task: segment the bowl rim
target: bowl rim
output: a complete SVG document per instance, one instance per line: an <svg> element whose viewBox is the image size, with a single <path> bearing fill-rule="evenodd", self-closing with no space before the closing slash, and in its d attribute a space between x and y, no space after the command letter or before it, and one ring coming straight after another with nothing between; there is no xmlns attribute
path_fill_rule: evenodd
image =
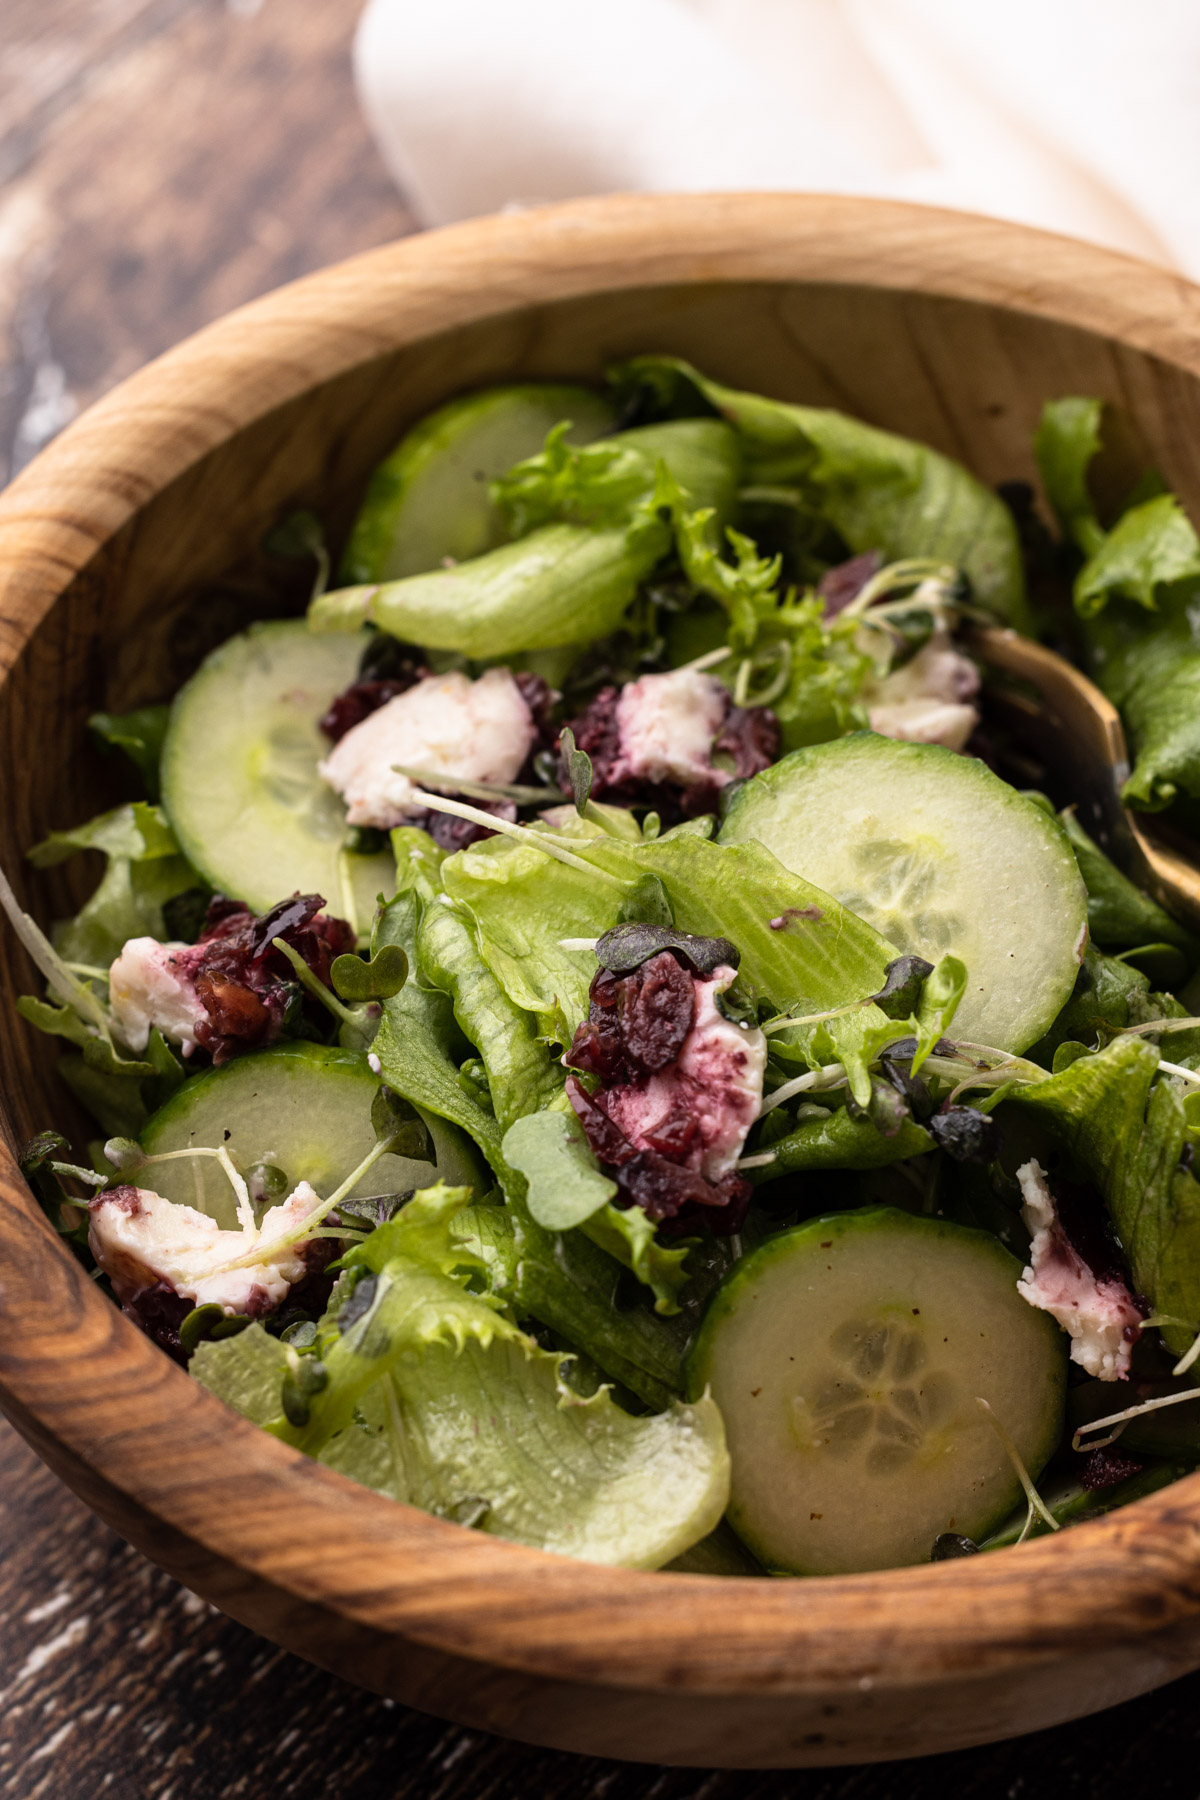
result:
<svg viewBox="0 0 1200 1800"><path fill-rule="evenodd" d="M783 1695L911 1685L923 1675L982 1675L1108 1647L1194 1620L1200 1611L1200 1473L1102 1519L992 1557L858 1575L779 1581L631 1572L563 1559L465 1530L360 1488L231 1414L116 1311L52 1232L20 1175L8 1141L0 1141L0 1402L21 1431L95 1490L115 1494L248 1578L370 1628L449 1654L549 1678L644 1690ZM390 244L299 280L215 322L128 379L65 430L0 496L0 682L63 589L152 496L232 435L321 382L455 326L592 293L658 286L736 282L849 284L987 303L1084 329L1200 375L1200 290L1173 273L1081 242L976 216L880 201L771 193L607 197L468 222ZM94 1410L122 1395L121 1423L96 1431ZM279 1508L290 1519L286 1535L271 1529Z"/></svg>

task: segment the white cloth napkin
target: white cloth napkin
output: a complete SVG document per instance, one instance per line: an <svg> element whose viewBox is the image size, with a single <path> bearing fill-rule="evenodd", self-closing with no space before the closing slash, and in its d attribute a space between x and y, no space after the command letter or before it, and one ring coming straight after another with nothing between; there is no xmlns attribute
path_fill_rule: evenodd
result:
<svg viewBox="0 0 1200 1800"><path fill-rule="evenodd" d="M1006 0L1002 7L974 0L369 0L358 29L354 59L361 103L385 160L424 222L435 224L522 204L611 191L765 188L881 195L965 208L1086 237L1200 275L1200 0Z"/></svg>

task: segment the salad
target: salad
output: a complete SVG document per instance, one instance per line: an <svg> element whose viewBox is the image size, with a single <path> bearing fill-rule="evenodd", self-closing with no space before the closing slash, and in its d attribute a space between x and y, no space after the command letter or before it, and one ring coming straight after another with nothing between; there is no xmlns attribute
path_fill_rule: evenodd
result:
<svg viewBox="0 0 1200 1800"><path fill-rule="evenodd" d="M1086 806L990 713L979 626L1008 625L1084 665L1122 710L1136 756L1123 798L1192 830L1200 793L1200 544L1178 503L1153 476L1113 510L1092 498L1101 404L1073 397L1047 404L1035 445L1056 536L1019 485L996 493L934 450L838 413L729 390L676 359L651 355L614 368L605 392L558 384L502 386L454 400L417 425L375 473L336 570L314 515L285 519L266 547L312 563L307 616L251 623L211 653L170 703L91 721L101 742L125 753L142 794L33 848L34 866L99 852L105 873L78 915L43 931L0 875L3 907L46 982L18 1010L60 1043L63 1086L96 1129L86 1149L47 1129L21 1163L52 1222L126 1315L225 1402L285 1442L368 1487L464 1526L595 1562L722 1574L833 1574L976 1554L1085 1519L1170 1483L1200 1461L1200 1184L1200 940L1116 867Z"/></svg>

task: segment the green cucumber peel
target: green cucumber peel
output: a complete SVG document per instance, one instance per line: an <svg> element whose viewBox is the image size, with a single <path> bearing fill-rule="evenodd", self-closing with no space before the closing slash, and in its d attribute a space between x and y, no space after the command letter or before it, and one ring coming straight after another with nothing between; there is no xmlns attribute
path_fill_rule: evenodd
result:
<svg viewBox="0 0 1200 1800"><path fill-rule="evenodd" d="M458 563L496 547L504 540L504 524L490 496L490 481L543 448L548 430L563 421L574 421L566 430L572 444L586 443L611 430L616 422L611 406L589 389L561 384L525 384L495 387L454 399L419 421L374 472L340 565L339 580L350 585L402 578L441 566L448 556Z"/></svg>

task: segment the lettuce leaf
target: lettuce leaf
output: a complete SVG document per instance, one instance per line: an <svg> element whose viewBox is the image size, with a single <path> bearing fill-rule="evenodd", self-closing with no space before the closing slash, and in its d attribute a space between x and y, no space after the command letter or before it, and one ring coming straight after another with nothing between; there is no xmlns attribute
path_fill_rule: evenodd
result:
<svg viewBox="0 0 1200 1800"><path fill-rule="evenodd" d="M927 1130L910 1120L903 1120L893 1136L885 1136L868 1117L853 1118L844 1108L830 1112L826 1118L808 1118L787 1135L769 1144L775 1160L770 1164L747 1172L750 1180L758 1185L786 1174L836 1169L857 1170L877 1168L927 1153L937 1147Z"/></svg>
<svg viewBox="0 0 1200 1800"><path fill-rule="evenodd" d="M1163 493L1129 508L1106 533L1088 488L1088 469L1101 444L1101 403L1072 396L1046 405L1035 441L1039 471L1061 523L1086 560L1076 578L1074 596L1094 677L1121 713L1135 754L1135 767L1121 794L1126 805L1143 810L1162 810L1180 791L1200 797L1200 632L1194 622L1195 598L1200 582L1200 541L1173 496Z"/></svg>
<svg viewBox="0 0 1200 1800"><path fill-rule="evenodd" d="M1027 1051L1027 1058L1050 1069L1057 1051L1065 1043L1082 1044L1092 1050L1116 1032L1155 1015L1149 1003L1149 983L1145 975L1118 959L1098 951L1088 943L1072 994L1044 1038Z"/></svg>
<svg viewBox="0 0 1200 1800"><path fill-rule="evenodd" d="M1059 815L1072 844L1087 891L1088 926L1091 942L1109 950L1127 949L1150 944L1171 944L1194 962L1200 954L1200 942L1167 911L1126 877L1110 860L1080 824L1073 806Z"/></svg>
<svg viewBox="0 0 1200 1800"><path fill-rule="evenodd" d="M728 936L741 951L740 983L780 1011L818 1012L879 991L896 950L834 899L786 869L758 842L723 846L686 831L639 844L571 837L573 853L621 884L603 884L582 870L552 860L529 840L490 839L450 858L442 868L447 891L474 921L478 951L513 1004L541 1016L558 1003L572 1032L587 1013L589 985L597 967L591 950L564 949L562 939L597 938L619 921L623 893L651 874L661 880L679 929L703 937ZM868 1006L824 1028L834 1053L855 1069L858 1087L864 1083L863 1049L888 1022L877 1008Z"/></svg>
<svg viewBox="0 0 1200 1800"><path fill-rule="evenodd" d="M565 1078L561 1066L552 1060L549 1047L538 1034L537 1019L512 1001L482 958L463 917L446 905L427 908L417 937L420 968L451 997L457 1023L477 1049L485 1067L497 1126L502 1134L522 1115L540 1110L560 1093Z"/></svg>
<svg viewBox="0 0 1200 1800"><path fill-rule="evenodd" d="M679 1395L687 1329L639 1305L619 1310L614 1304L620 1272L618 1263L581 1228L555 1234L539 1226L520 1202L510 1199L505 1208L473 1208L463 1216L464 1233L469 1221L471 1234L464 1239L487 1267L492 1288L521 1317L533 1317L589 1357L610 1377L658 1411ZM673 1311L680 1310L672 1293Z"/></svg>
<svg viewBox="0 0 1200 1800"><path fill-rule="evenodd" d="M158 802L160 785L159 770L162 747L170 717L171 706L163 704L137 709L120 716L102 712L92 714L88 721L90 728L102 742L122 750L138 771L151 801Z"/></svg>
<svg viewBox="0 0 1200 1800"><path fill-rule="evenodd" d="M1016 526L1003 501L959 464L924 445L877 428L830 409L793 405L734 390L708 379L679 358L639 357L611 372L619 388L648 391L660 406L685 404L690 391L735 427L742 441L747 484L764 487L798 487L855 553L878 549L886 562L927 556L950 563L967 573L976 603L1023 630L1030 626Z"/></svg>
<svg viewBox="0 0 1200 1800"><path fill-rule="evenodd" d="M472 1342L457 1356L441 1346L428 1351L405 1373L399 1388L412 1502L447 1516L475 1499L482 1503L478 1528L531 1547L613 1566L652 1569L672 1560L716 1528L728 1503L730 1468L720 1411L708 1395L691 1406L675 1401L666 1412L636 1419L621 1409L604 1387L585 1400L563 1381L560 1355L497 1340L488 1351Z"/></svg>
<svg viewBox="0 0 1200 1800"><path fill-rule="evenodd" d="M1180 1163L1186 1132L1184 1105L1177 1080L1157 1076L1159 1051L1141 1039L1125 1036L1093 1054L1078 1057L1069 1067L1040 1084L1014 1091L1007 1102L1041 1119L1104 1195L1112 1222L1128 1258L1135 1289L1147 1297L1156 1313L1182 1323L1162 1325L1162 1335L1173 1353L1186 1351L1200 1326L1200 1186Z"/></svg>
<svg viewBox="0 0 1200 1800"><path fill-rule="evenodd" d="M450 567L375 586L337 590L316 600L308 615L315 629L356 630L367 619L402 640L484 659L593 641L617 630L642 581L673 547L670 511L659 505L655 487L660 460L697 507L711 506L726 517L738 482L738 447L733 432L711 420L692 420L614 436L584 450L570 448L552 431L550 446L495 487L497 499L516 524L544 521L516 541Z"/></svg>
<svg viewBox="0 0 1200 1800"><path fill-rule="evenodd" d="M1170 493L1159 495L1125 512L1087 561L1076 579L1074 591L1076 610L1086 619L1101 611L1112 596L1130 598L1145 610L1155 611L1157 589L1185 581L1194 585L1200 577L1200 541L1176 498Z"/></svg>
<svg viewBox="0 0 1200 1800"><path fill-rule="evenodd" d="M29 859L39 869L52 866L83 850L97 850L107 858L107 868L96 890L74 919L59 925L53 934L56 947L65 960L107 969L129 938L147 935L163 940L170 936L162 915L165 902L203 883L180 850L162 809L140 801L109 811L72 830L53 833L29 852Z"/></svg>
<svg viewBox="0 0 1200 1800"><path fill-rule="evenodd" d="M523 1112L535 1112L561 1091L564 1072L534 1035L532 1019L515 1006L489 971L462 921L446 906L431 907L430 944L436 943L438 974L449 984L461 1028L484 1056L497 1114L486 1113L466 1092L446 1044L428 1025L400 1009L407 988L384 1006L384 1020L373 1046L385 1080L399 1093L467 1130L490 1163L506 1195L506 1207L485 1210L490 1262L502 1293L518 1312L553 1328L650 1405L664 1406L678 1390L681 1344L653 1314L637 1306L618 1313L611 1303L621 1263L651 1287L663 1311L673 1309L682 1283L682 1254L647 1244L632 1220L604 1229L610 1207L588 1225L604 1247L577 1231L548 1232L527 1211L525 1178L506 1162L502 1149L503 1131ZM614 1262L610 1239L627 1251Z"/></svg>
<svg viewBox="0 0 1200 1800"><path fill-rule="evenodd" d="M680 1309L680 1298L691 1278L688 1266L690 1248L687 1243L669 1249L658 1240L654 1223L640 1206L619 1207L609 1203L589 1216L580 1227L583 1235L635 1275L655 1295L655 1311L664 1315L675 1315Z"/></svg>
<svg viewBox="0 0 1200 1800"><path fill-rule="evenodd" d="M1087 483L1088 469L1101 447L1102 402L1095 398L1071 396L1045 403L1033 441L1034 454L1046 494L1065 536L1087 556L1101 547L1104 537Z"/></svg>
<svg viewBox="0 0 1200 1800"><path fill-rule="evenodd" d="M1128 602L1115 602L1087 624L1089 659L1098 683L1120 711L1135 753L1134 771L1122 789L1122 801L1136 809L1158 811L1171 804L1180 792L1200 798L1200 646L1193 629L1194 593L1187 588L1160 593L1157 614L1147 616Z"/></svg>
<svg viewBox="0 0 1200 1800"><path fill-rule="evenodd" d="M254 1324L236 1338L200 1345L191 1367L205 1385L286 1442L428 1510L533 1547L621 1566L652 1568L670 1560L714 1530L728 1502L730 1469L720 1413L711 1398L639 1419L622 1410L603 1387L585 1400L566 1384L562 1355L540 1350L504 1315L494 1297L468 1293L461 1280L479 1260L453 1228L466 1192L439 1188L424 1191L346 1257L347 1268L360 1273L354 1287L338 1289L315 1339L320 1360L302 1358L304 1422L281 1415L282 1396L294 1355Z"/></svg>

